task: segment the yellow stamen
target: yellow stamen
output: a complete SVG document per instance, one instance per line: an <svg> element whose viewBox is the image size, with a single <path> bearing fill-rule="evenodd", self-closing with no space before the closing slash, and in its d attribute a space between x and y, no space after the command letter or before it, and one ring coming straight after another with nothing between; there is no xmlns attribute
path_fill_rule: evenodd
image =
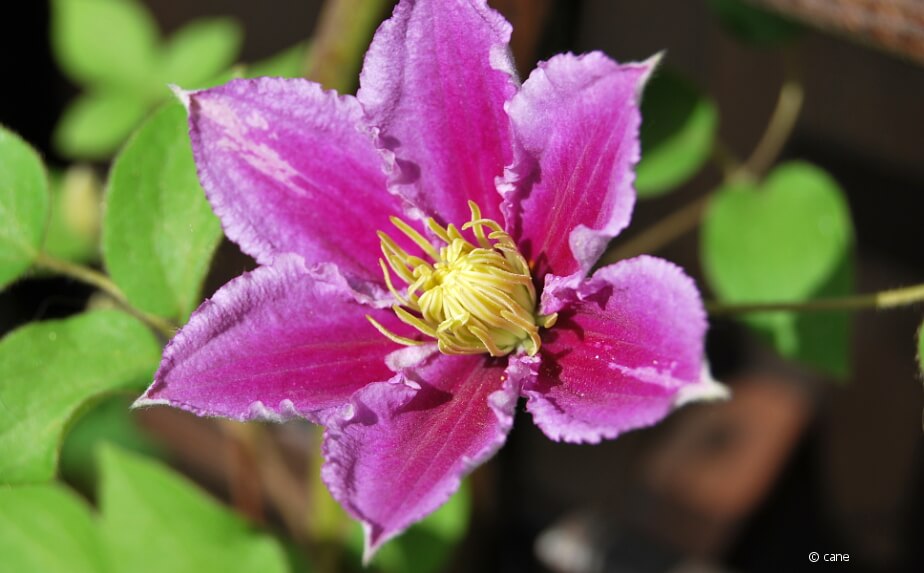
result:
<svg viewBox="0 0 924 573"><path fill-rule="evenodd" d="M367 314L366 318L379 332L391 340L399 344L409 346L417 346L425 344L425 342L415 340L397 335L391 332L370 316Z"/></svg>
<svg viewBox="0 0 924 573"><path fill-rule="evenodd" d="M558 315L537 315L537 292L527 262L519 252L513 240L497 222L483 217L475 202L469 202L471 220L458 228L451 224L444 227L431 218L426 221L426 226L443 245L438 248L407 223L393 216L390 221L428 257L430 261L409 254L384 232L378 232L384 257L380 262L386 285L398 304L392 308L398 318L425 336L435 339L441 352L448 354L474 354L485 353L501 357L522 347L530 356L538 352L541 342L539 329L551 327ZM369 316L372 325L391 340L404 345L419 345L425 342L394 334ZM392 272L408 286L402 294L392 282ZM468 240L461 232L470 230L477 245Z"/></svg>

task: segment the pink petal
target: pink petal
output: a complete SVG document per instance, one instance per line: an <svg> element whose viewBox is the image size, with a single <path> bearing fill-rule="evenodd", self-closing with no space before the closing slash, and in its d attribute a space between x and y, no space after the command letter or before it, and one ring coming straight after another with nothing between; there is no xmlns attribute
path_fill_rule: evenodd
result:
<svg viewBox="0 0 924 573"><path fill-rule="evenodd" d="M330 416L324 443L326 463L321 473L332 494L353 516L363 522L366 533L366 560L385 542L444 503L458 487L462 477L491 456L504 442L512 424L517 398L526 369L519 367L506 369L502 361L486 361L485 356L449 356L439 354L426 365L403 373L390 382L371 385L358 392L341 417Z"/></svg>
<svg viewBox="0 0 924 573"><path fill-rule="evenodd" d="M537 424L551 439L570 442L595 442L615 437L625 431L654 424L663 418L686 393L683 389L704 386L703 347L707 323L701 298L692 280L678 267L664 260L651 257L638 257L600 269L574 293L570 307L562 310L557 324L550 330L540 351L542 363L537 381L526 386L524 393L529 399L527 406Z"/></svg>
<svg viewBox="0 0 924 573"><path fill-rule="evenodd" d="M513 228L519 230L520 245L528 259L535 262L538 276L550 273L564 277L575 273L586 274L602 253L608 242L628 224L635 199L633 168L639 158L639 92L652 68L652 63L619 65L601 53L596 52L580 56L569 54L559 55L540 65L529 77L507 107L512 122L519 151L517 161L507 175L506 202L514 211L519 201L520 215Z"/></svg>
<svg viewBox="0 0 924 573"><path fill-rule="evenodd" d="M507 48L511 26L483 0L401 0L390 19L380 27L366 56L358 97L367 114L369 123L380 130L378 141L391 165L391 182L396 190L427 213L447 222L460 224L470 218L466 200L471 199L478 203L486 217L500 219L499 198L494 182L510 159L509 124L502 105L513 95L515 71Z"/></svg>
<svg viewBox="0 0 924 573"><path fill-rule="evenodd" d="M369 314L391 329L398 326L391 310L380 310L361 304L332 264L307 270L299 256L280 256L274 265L261 267L228 283L194 312L189 321L167 346L154 382L135 405L166 404L206 416L221 416L239 420L260 419L280 420L298 415L319 422L322 411L345 404L355 391L369 383L390 379L394 374L385 364L386 356L398 347L369 325L364 315Z"/></svg>
<svg viewBox="0 0 924 573"><path fill-rule="evenodd" d="M237 80L209 90L180 94L189 109L191 139L200 180L216 213L222 221L227 236L263 264L270 264L279 254L294 253L303 256L309 264L334 261L348 276L380 282L379 241L374 231L391 229L388 216L403 213L398 199L387 193L382 159L362 125L362 111L355 98L324 91L316 84L300 79L262 78L254 80Z"/></svg>

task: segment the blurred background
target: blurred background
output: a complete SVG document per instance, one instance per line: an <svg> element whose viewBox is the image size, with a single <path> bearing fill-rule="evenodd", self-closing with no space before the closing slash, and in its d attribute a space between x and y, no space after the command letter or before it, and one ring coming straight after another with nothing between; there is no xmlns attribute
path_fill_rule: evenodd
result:
<svg viewBox="0 0 924 573"><path fill-rule="evenodd" d="M855 313L850 321L846 377L782 359L746 326L730 319L713 319L707 346L715 377L731 386L735 397L727 403L689 406L659 425L594 447L557 444L546 439L522 410L506 447L469 479L464 525L431 570L472 571L778 572L840 567L854 571L924 572L924 441L922 437L921 376L914 359L915 333L923 314L918 308ZM667 0L620 2L601 0L492 0L514 25L513 47L522 78L541 60L559 52L601 50L620 61L641 60L664 50L664 65L710 97L718 111L718 134L731 155L747 157L761 139L788 73L797 73L805 94L800 115L780 157L808 160L829 172L845 192L855 226L854 287L860 293L924 281L924 4L914 0L764 1L759 3L800 22L794 38L781 42L743 39L718 16L722 2ZM127 415L125 398L94 409L64 450L64 478L92 498L94 474L84 460L95 442L108 439L162 458L249 517L275 531L299 531L310 540L292 570L353 570L359 564L330 550L330 536L310 513L318 508L316 434L307 426L266 427L242 440L238 428L160 408ZM4 73L0 121L39 149L50 166L62 169L78 160L104 180L106 156L68 152L54 132L66 107L85 89L63 74L51 46L49 4L24 1L0 23ZM320 0L276 0L258 3L242 0L143 0L165 36L198 18L228 16L244 31L237 62L257 62L298 45L320 28L324 7ZM83 309L93 289L67 279L33 275L0 293L0 331L6 332L29 321L68 316ZM640 200L630 230L613 245L618 248L719 185L722 171L707 166L675 191ZM700 267L698 232L692 225L656 253L683 265L710 295ZM206 283L205 295L254 264L225 241L219 249ZM849 564L809 563L811 552L849 554ZM391 570L426 570L410 553ZM357 32L371 38L374 23ZM385 1L379 19L391 10ZM308 523L297 523L303 509Z"/></svg>

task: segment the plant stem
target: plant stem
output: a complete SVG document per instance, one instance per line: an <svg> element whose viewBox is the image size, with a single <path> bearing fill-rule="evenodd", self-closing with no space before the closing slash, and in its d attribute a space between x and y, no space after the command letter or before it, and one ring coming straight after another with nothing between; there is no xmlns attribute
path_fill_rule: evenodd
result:
<svg viewBox="0 0 924 573"><path fill-rule="evenodd" d="M278 437L263 426L257 425L256 430L258 454L258 467L260 478L267 496L277 511L292 539L299 543L305 542L308 536L306 531L309 501L304 476L290 468L286 461L286 453L279 442Z"/></svg>
<svg viewBox="0 0 924 573"><path fill-rule="evenodd" d="M791 135L801 111L804 100L804 91L801 79L800 67L795 52L787 49L784 53L784 80L779 93L776 106L761 139L744 165L744 169L756 179L760 178L774 163Z"/></svg>
<svg viewBox="0 0 924 573"><path fill-rule="evenodd" d="M221 420L220 425L226 437L228 466L227 479L232 504L240 514L255 524L264 525L266 520L264 511L260 475L257 459L257 426L230 420Z"/></svg>
<svg viewBox="0 0 924 573"><path fill-rule="evenodd" d="M105 275L90 268L53 257L45 253L40 253L35 260L35 265L62 275L68 276L95 287L105 292L121 303L125 303L126 301L124 296L112 280Z"/></svg>
<svg viewBox="0 0 924 573"><path fill-rule="evenodd" d="M393 4L393 0L327 0L323 6L313 38L307 64L307 77L319 83L328 89L335 89L341 93L351 92L355 87L358 72L376 26L380 23L384 12Z"/></svg>
<svg viewBox="0 0 924 573"><path fill-rule="evenodd" d="M716 138L713 145L712 155L711 160L721 172L724 181L727 182L735 181L739 178L746 176L746 171L741 162L722 139Z"/></svg>
<svg viewBox="0 0 924 573"><path fill-rule="evenodd" d="M883 309L895 308L924 302L924 283L913 286L864 294L830 298L823 298L800 302L733 303L707 302L706 307L709 313L715 316L723 316L762 312L776 312L791 311L806 312L852 310Z"/></svg>
<svg viewBox="0 0 924 573"><path fill-rule="evenodd" d="M745 163L741 163L722 140L716 139L713 150L713 162L720 168L725 183L757 180L773 165L795 126L803 104L804 92L800 78L799 67L794 52L786 51L784 55L785 78L780 90L776 105L764 133L752 154ZM646 253L653 253L695 229L699 224L713 192L708 192L675 211L620 246L605 253L597 266Z"/></svg>
<svg viewBox="0 0 924 573"><path fill-rule="evenodd" d="M168 338L172 337L176 330L176 326L157 316L149 314L133 306L114 282L104 274L87 267L54 257L40 252L34 262L35 265L58 274L72 278L95 287L111 296L117 303L158 333Z"/></svg>
<svg viewBox="0 0 924 573"><path fill-rule="evenodd" d="M619 260L633 257L642 254L655 252L696 228L699 223L713 193L706 193L658 221L618 247L608 250L600 259L597 266L604 266Z"/></svg>

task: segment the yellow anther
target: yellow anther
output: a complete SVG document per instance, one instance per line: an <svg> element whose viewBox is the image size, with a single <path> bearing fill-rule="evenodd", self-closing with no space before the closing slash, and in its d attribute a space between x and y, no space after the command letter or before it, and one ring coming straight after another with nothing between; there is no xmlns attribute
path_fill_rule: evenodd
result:
<svg viewBox="0 0 924 573"><path fill-rule="evenodd" d="M380 262L386 285L399 304L392 309L399 319L425 336L437 340L440 351L447 354L488 354L502 356L521 348L531 355L538 352L541 342L538 329L550 327L557 317L553 315L537 315L537 296L528 265L513 240L497 222L483 217L475 202L469 202L471 220L458 228L451 224L444 227L431 218L426 221L426 227L441 244L438 248L409 224L395 217L390 218L394 226L419 247L430 260L409 254L384 232L378 232L384 257ZM425 342L394 334L372 318L367 317L376 329L391 340L404 345L419 345ZM403 293L393 285L391 271L408 285ZM466 238L462 231L470 231L475 243Z"/></svg>

